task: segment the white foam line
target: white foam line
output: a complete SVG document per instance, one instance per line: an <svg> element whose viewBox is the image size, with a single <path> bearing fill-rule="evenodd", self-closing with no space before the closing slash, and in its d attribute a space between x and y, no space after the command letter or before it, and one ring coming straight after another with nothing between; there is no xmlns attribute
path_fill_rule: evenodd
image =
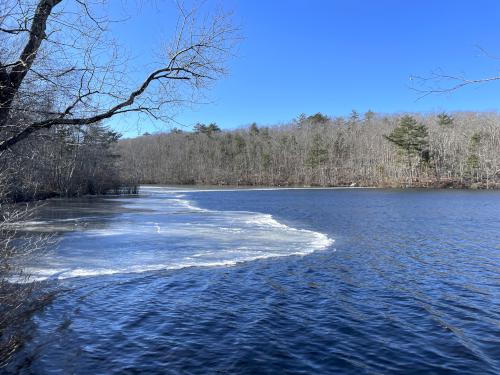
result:
<svg viewBox="0 0 500 375"><path fill-rule="evenodd" d="M66 269L38 270L34 268L25 268L26 274L31 274L30 278L16 277L10 278L9 282L16 283L28 283L49 280L58 280L82 277L86 277L105 276L119 274L141 273L148 272L159 271L178 270L193 267L203 268L220 267L233 267L237 265L257 260L288 257L289 256L304 256L310 254L310 252L303 252L298 251L286 254L282 254L274 253L270 254L253 256L249 259L228 260L199 263L191 263L187 262L174 265L158 264L112 269L114 268L91 269L82 268ZM332 240L328 240L330 245ZM53 270L53 273L48 272Z"/></svg>
<svg viewBox="0 0 500 375"><path fill-rule="evenodd" d="M193 202L188 200L182 199L178 199L178 196L177 198L169 199L169 201L173 201L178 203L184 207L193 211L204 212L216 212L214 211L209 211L211 210L201 208L192 203Z"/></svg>
<svg viewBox="0 0 500 375"><path fill-rule="evenodd" d="M245 221L248 223L282 229L289 231L293 231L311 234L319 239L309 246L316 248L313 251L324 249L333 244L334 240L331 239L326 235L322 233L310 230L294 228L281 223L274 219L272 215L248 211L221 211L204 209L197 206L191 201L184 199L176 199L180 196L175 195L176 198L170 199L168 200L177 202L187 208L197 212L211 212L216 213L220 212L228 214L233 213L242 213L256 215L252 218ZM301 255L310 254L312 252L307 252ZM298 255L293 253L283 255ZM178 192L169 192L175 194Z"/></svg>
<svg viewBox="0 0 500 375"><path fill-rule="evenodd" d="M167 186L163 187L156 187L144 185L139 186L139 194L143 190L151 190L155 189L159 193L184 193L207 192L226 192L249 191L270 191L293 190L339 190L362 189L379 189L376 187L360 186L352 187L348 186L330 187L259 187L229 188L215 188L211 189L203 188L195 188L197 187L183 189L174 187L171 188ZM165 190L158 190L163 189Z"/></svg>
<svg viewBox="0 0 500 375"><path fill-rule="evenodd" d="M236 217L244 223L266 230L272 228L290 233L303 233L312 237L305 243L302 251L294 249L287 253L273 252L258 254L252 253L237 259L222 259L216 262L208 259L198 261L192 261L197 259L196 254L183 260L176 264L166 264L162 263L141 265L131 265L126 267L108 268L91 268L67 267L43 269L32 267L26 269L27 273L33 275L28 282L50 279L64 279L68 278L144 272L152 271L180 269L190 267L200 267L233 266L237 264L254 260L290 256L302 256L310 254L316 251L323 250L330 246L334 241L325 234L311 230L294 228L281 223L274 219L272 215L263 213L243 211L225 211L211 210L200 208L193 202L184 198L178 191L160 191L158 192L171 194L171 198L165 200L193 212L207 212L219 214L223 220L226 215L240 214ZM94 234L103 236L110 235L119 235L129 231L111 230L101 230L86 231L90 235ZM150 228L159 234L163 231L158 223L152 222ZM244 254L243 248L237 248L235 253ZM175 228L169 228L170 234ZM248 215L248 217L241 217L241 214ZM158 191L161 187L153 187ZM128 202L133 206L133 200ZM229 230L241 228L226 228ZM18 280L12 279L16 282L23 282ZM208 255L202 253L198 256ZM243 191L238 189L233 191Z"/></svg>
<svg viewBox="0 0 500 375"><path fill-rule="evenodd" d="M225 211L210 210L198 207L191 201L184 199L177 199L184 195L178 195L179 191L168 191L168 193L174 194L175 198L169 199L167 200L177 202L186 208L198 212L211 212L215 213L222 212L227 214L234 213L242 213L254 215L256 217L246 220L247 223L267 226L282 229L289 231L293 231L311 234L319 239L309 246L316 248L313 251L324 249L333 244L334 240L331 239L326 235L322 233L310 230L294 228L281 223L274 219L272 215L248 211ZM293 253L283 255L283 256L290 255L298 255ZM312 252L307 252L301 255L310 254ZM161 189L161 187L152 187L155 189ZM206 190L210 192L214 190ZM228 190L220 190L224 192ZM235 191L242 191L240 190L232 190Z"/></svg>

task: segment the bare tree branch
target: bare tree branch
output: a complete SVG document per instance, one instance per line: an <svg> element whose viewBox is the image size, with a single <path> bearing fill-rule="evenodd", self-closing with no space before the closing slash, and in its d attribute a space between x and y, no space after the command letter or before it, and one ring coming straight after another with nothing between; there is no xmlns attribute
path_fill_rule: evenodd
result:
<svg viewBox="0 0 500 375"><path fill-rule="evenodd" d="M468 78L464 75L456 75L445 73L440 69L433 72L428 76L423 76L413 75L409 77L412 82L411 89L419 94L417 100L419 100L433 94L443 94L455 92L465 87L487 83L500 80L500 75L492 75L487 77L473 78ZM480 46L475 47L486 57L493 60L497 60L500 59L499 57L492 54Z"/></svg>
<svg viewBox="0 0 500 375"><path fill-rule="evenodd" d="M421 99L432 94L437 94L450 93L458 90L466 86L480 84L500 80L500 76L494 76L485 78L473 79L468 79L463 77L441 74L434 74L429 77L413 76L410 79L417 82L419 86L424 88L412 87L413 90L421 94L417 99Z"/></svg>
<svg viewBox="0 0 500 375"><path fill-rule="evenodd" d="M77 0L77 5L83 8L83 13L62 8L55 13L55 7L63 0L31 0L37 2L36 7L30 8L34 15L30 18L30 12L21 8L11 12L12 21L0 25L3 29L24 31L22 26L16 28L8 25L23 25L23 19L30 19L29 37L18 60L8 62L15 44L23 39L11 39L11 47L3 59L0 51L0 86L0 152L5 151L34 133L57 125L72 126L93 124L120 114L133 112L145 114L154 119L171 118L161 112L173 105L188 101L183 97L190 91L194 93L225 73L225 63L237 39L236 31L226 14L217 14L210 19L200 21L195 10L187 11L178 2L179 19L175 34L155 69L132 89L128 73L119 57L120 49L107 34L106 19L96 17L87 0ZM6 32L14 38L18 37Z"/></svg>

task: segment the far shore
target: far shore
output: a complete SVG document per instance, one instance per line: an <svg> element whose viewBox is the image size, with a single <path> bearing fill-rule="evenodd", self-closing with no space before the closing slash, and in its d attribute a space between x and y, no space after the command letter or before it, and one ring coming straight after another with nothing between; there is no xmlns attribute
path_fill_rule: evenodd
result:
<svg viewBox="0 0 500 375"><path fill-rule="evenodd" d="M150 187L165 188L192 191L190 190L203 191L211 191L218 190L231 191L252 190L259 191L282 190L335 190L358 189L374 189L397 190L447 190L451 189L456 190L500 190L500 185L496 184L489 184L489 187L484 184L472 184L450 183L446 184L442 183L422 184L381 185L377 186L364 186L355 184L335 186L315 186L293 185L232 185L194 184L139 184L138 187Z"/></svg>

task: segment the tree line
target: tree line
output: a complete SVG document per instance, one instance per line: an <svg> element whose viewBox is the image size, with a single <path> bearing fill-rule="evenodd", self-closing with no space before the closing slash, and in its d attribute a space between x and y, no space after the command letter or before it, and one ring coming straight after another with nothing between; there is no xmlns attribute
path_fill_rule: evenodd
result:
<svg viewBox="0 0 500 375"><path fill-rule="evenodd" d="M169 133L147 134L136 138L119 140L118 147L122 165L122 177L142 183L159 184L185 184L295 186L365 186L388 187L446 187L495 188L500 186L500 116L496 113L460 112L456 113L388 115L379 114L369 111L362 116L354 110L350 116L332 118L320 113L309 116L301 115L286 125L262 126L254 123L245 128L223 131L214 123L209 125L197 124L192 132L174 129Z"/></svg>
<svg viewBox="0 0 500 375"><path fill-rule="evenodd" d="M136 184L121 177L118 171L118 156L114 148L121 135L99 124L85 126L56 126L40 134L34 139L30 139L20 143L8 153L4 154L0 161L0 174L2 178L3 194L0 198L3 202L11 202L30 201L59 196L67 197L98 194L128 192L136 192Z"/></svg>

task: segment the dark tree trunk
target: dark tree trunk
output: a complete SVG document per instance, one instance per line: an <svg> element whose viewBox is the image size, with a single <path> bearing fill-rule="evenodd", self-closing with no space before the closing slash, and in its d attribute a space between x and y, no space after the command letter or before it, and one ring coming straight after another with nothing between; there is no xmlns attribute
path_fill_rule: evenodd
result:
<svg viewBox="0 0 500 375"><path fill-rule="evenodd" d="M7 125L9 116L13 101L26 75L31 68L43 40L46 36L45 32L48 18L54 7L63 0L40 0L36 9L30 30L28 40L25 45L17 62L13 64L9 73L4 65L0 63L0 129Z"/></svg>

